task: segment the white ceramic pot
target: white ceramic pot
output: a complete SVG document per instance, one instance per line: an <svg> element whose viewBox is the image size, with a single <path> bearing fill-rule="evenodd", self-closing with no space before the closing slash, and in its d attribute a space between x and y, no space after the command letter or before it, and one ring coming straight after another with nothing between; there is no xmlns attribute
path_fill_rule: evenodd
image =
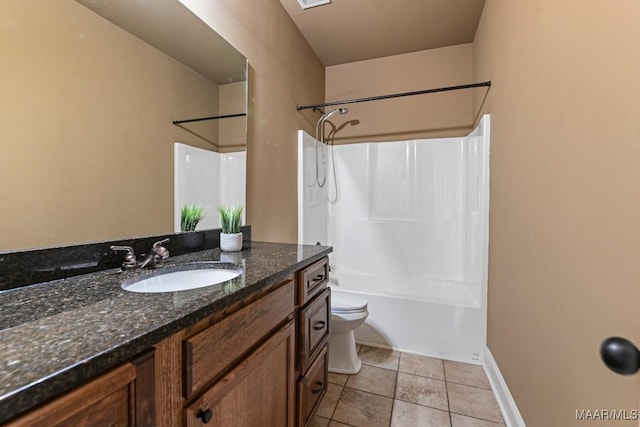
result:
<svg viewBox="0 0 640 427"><path fill-rule="evenodd" d="M243 236L242 232L238 233L231 234L225 233L220 233L220 247L222 251L231 252L240 251L242 248L243 240Z"/></svg>

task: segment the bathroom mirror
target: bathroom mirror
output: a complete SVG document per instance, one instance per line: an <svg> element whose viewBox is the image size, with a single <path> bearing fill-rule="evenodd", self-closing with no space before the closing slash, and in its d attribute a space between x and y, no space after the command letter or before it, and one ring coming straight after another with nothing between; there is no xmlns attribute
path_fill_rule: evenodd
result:
<svg viewBox="0 0 640 427"><path fill-rule="evenodd" d="M0 71L2 128L0 210L0 252L171 233L174 228L174 143L179 143L220 153L246 151L247 59L177 0L132 1L128 0L53 0L45 5L39 0L3 0L0 4L0 48L4 55ZM234 117L173 124L177 121L229 115ZM205 189L219 183L203 182L198 184Z"/></svg>

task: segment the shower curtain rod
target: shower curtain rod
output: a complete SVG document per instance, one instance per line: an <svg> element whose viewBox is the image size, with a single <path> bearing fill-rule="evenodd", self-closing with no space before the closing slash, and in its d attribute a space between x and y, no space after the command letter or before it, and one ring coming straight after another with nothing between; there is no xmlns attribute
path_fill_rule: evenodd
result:
<svg viewBox="0 0 640 427"><path fill-rule="evenodd" d="M330 106L364 102L409 96L432 93L466 89L478 87L487 87L491 86L491 81L487 81L483 82L461 85L428 89L424 90L400 93L377 96L339 101L335 101L326 103L300 106L297 106L297 110L314 109Z"/></svg>
<svg viewBox="0 0 640 427"><path fill-rule="evenodd" d="M184 123L196 122L201 121L214 120L227 118L240 117L248 115L245 113L237 113L239 114L235 114L216 116L199 118L182 120L176 120L172 122L174 125L178 125Z"/></svg>

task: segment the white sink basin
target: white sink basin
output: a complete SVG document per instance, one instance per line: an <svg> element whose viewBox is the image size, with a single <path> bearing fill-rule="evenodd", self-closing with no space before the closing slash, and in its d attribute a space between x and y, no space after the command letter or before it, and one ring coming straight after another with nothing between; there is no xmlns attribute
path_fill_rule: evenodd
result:
<svg viewBox="0 0 640 427"><path fill-rule="evenodd" d="M211 286L225 282L239 276L243 272L240 270L221 268L200 268L187 270L167 272L149 277L133 282L125 282L121 286L124 290L141 293L154 293L171 292L195 289L204 287Z"/></svg>

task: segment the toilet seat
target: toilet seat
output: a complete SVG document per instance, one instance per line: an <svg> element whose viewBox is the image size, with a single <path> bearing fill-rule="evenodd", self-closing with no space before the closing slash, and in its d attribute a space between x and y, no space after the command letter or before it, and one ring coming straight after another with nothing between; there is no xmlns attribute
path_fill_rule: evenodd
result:
<svg viewBox="0 0 640 427"><path fill-rule="evenodd" d="M356 313L360 312L367 311L367 301L363 299L353 295L344 293L336 293L331 294L331 312L336 313Z"/></svg>

